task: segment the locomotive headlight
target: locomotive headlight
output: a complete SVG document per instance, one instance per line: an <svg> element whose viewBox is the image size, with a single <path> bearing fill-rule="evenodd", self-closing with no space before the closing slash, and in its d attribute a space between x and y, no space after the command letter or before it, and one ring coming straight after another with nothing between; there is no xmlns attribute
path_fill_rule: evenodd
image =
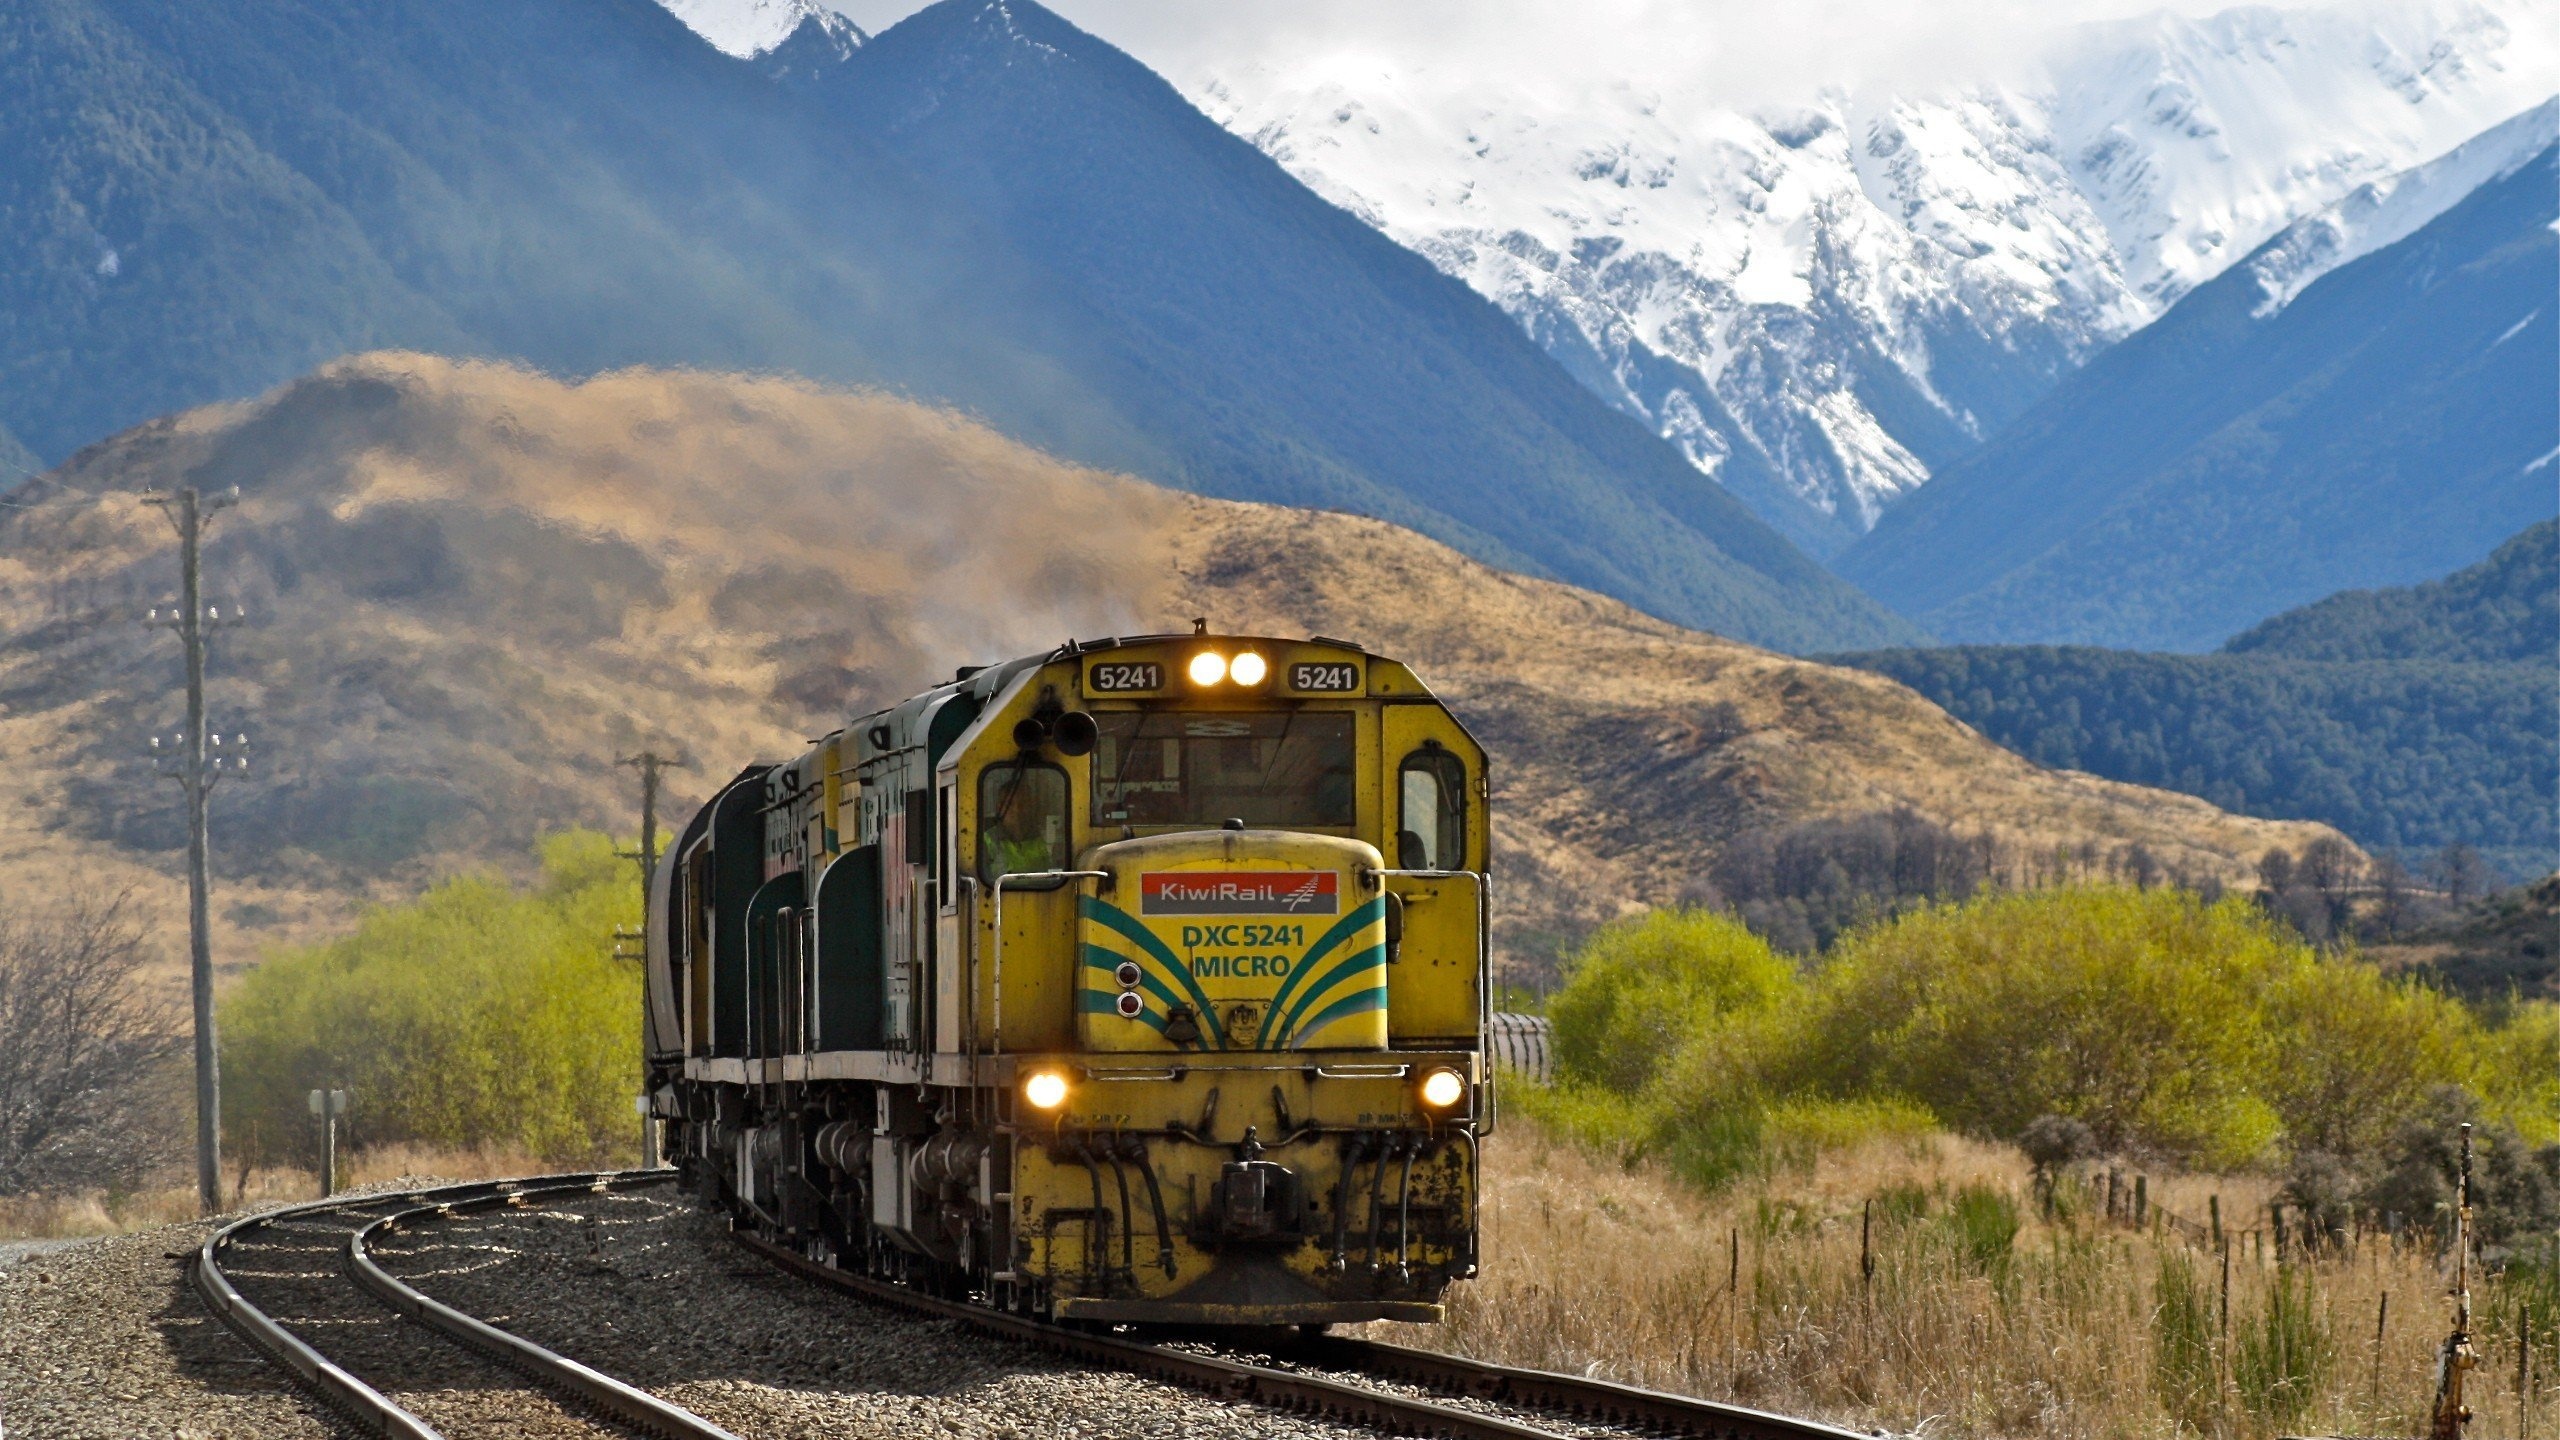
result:
<svg viewBox="0 0 2560 1440"><path fill-rule="evenodd" d="M1045 1111L1055 1110L1066 1101L1069 1088L1068 1081L1063 1073L1053 1070L1041 1070L1033 1073L1026 1081L1023 1088L1023 1096L1034 1108Z"/></svg>
<svg viewBox="0 0 2560 1440"><path fill-rule="evenodd" d="M1235 656L1229 666L1229 675L1235 683L1242 686L1253 686L1261 684L1268 674L1268 664L1257 652L1247 651Z"/></svg>
<svg viewBox="0 0 2560 1440"><path fill-rule="evenodd" d="M1433 1109L1446 1110L1454 1107L1464 1099L1466 1091L1465 1078L1455 1069L1441 1068L1430 1071L1424 1076L1420 1088L1420 1096L1424 1103Z"/></svg>
<svg viewBox="0 0 2560 1440"><path fill-rule="evenodd" d="M1204 687L1216 685L1227 677L1228 665L1225 657L1215 651L1203 651L1194 655L1187 665L1187 674L1193 684Z"/></svg>

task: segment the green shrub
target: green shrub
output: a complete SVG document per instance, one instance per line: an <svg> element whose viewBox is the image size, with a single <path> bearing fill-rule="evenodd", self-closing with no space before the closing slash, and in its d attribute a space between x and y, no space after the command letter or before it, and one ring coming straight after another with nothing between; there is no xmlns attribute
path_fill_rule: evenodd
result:
<svg viewBox="0 0 2560 1440"><path fill-rule="evenodd" d="M1846 939L1821 979L1812 1063L1834 1092L1876 1087L1913 1096L1953 1126L2009 1138L2045 1112L2081 1120L2108 1151L2139 1145L2215 1163L2237 1163L2260 1154L2276 1131L2276 1117L2248 1085L2268 1059L2267 1036L2255 1021L2256 999L2302 948L2243 902L2206 905L2179 892L2089 889L2000 895L1901 917Z"/></svg>
<svg viewBox="0 0 2560 1440"><path fill-rule="evenodd" d="M528 893L481 874L448 880L413 903L373 911L340 940L275 956L247 975L222 1003L224 1121L242 1154L263 1160L302 1159L309 1153L308 1090L330 1085L353 1089L351 1132L357 1142L520 1148L557 1162L587 1161L636 1133L630 1098L636 1089L640 992L637 967L611 958L613 929L641 918L633 872L606 835L572 831L541 846L542 880Z"/></svg>
<svg viewBox="0 0 2560 1440"><path fill-rule="evenodd" d="M1801 1164L1821 1152L1848 1148L1880 1139L1915 1141L1942 1129L1928 1108L1900 1095L1867 1095L1843 1097L1798 1094L1765 1101L1761 1107L1767 1144L1775 1156Z"/></svg>
<svg viewBox="0 0 2560 1440"><path fill-rule="evenodd" d="M2475 1092L2482 1097L2488 1119L2514 1127L2526 1141L2540 1145L2560 1144L2560 1002L2527 1002L2509 1007L2503 1023L2479 1037L2473 1047Z"/></svg>
<svg viewBox="0 0 2560 1440"><path fill-rule="evenodd" d="M1585 1147L1633 1164L1650 1150L1659 1119L1654 1109L1643 1101L1597 1085L1567 1081L1556 1084L1506 1083L1500 1091L1501 1103L1555 1133Z"/></svg>
<svg viewBox="0 0 2560 1440"><path fill-rule="evenodd" d="M2013 1196L1996 1187L1977 1183L1962 1186L1951 1200L1941 1220L1958 1258L1972 1271L2002 1280L2006 1277L2016 1236L2021 1228L2020 1210Z"/></svg>
<svg viewBox="0 0 2560 1440"><path fill-rule="evenodd" d="M2216 1319L2212 1291L2185 1248L2164 1248L2156 1280L2152 1316L2154 1385L2164 1408L2184 1427L2210 1432L2220 1396L2215 1350Z"/></svg>
<svg viewBox="0 0 2560 1440"><path fill-rule="evenodd" d="M2373 1155L2423 1103L2430 1085L2466 1075L2473 1061L2468 1051L2476 1027L2459 1002L2417 985L2393 982L2370 966L2349 960L2312 958L2289 965L2267 990L2265 1025L2280 1047L2266 1067L2261 1086L2293 1149L2342 1156Z"/></svg>
<svg viewBox="0 0 2560 1440"><path fill-rule="evenodd" d="M2325 957L2247 900L2206 901L2181 891L2090 888L1995 895L1898 916L1849 935L1809 981L1734 920L1695 911L1666 911L1597 935L1550 1006L1563 1089L1538 1102L1566 1129L1631 1156L1654 1154L1708 1183L1882 1137L1923 1135L1940 1125L2014 1142L2034 1128L2096 1147L2222 1168L2316 1155L2368 1176L2442 1086L2481 1096L2479 1111L2536 1139L2560 1135L2560 1005L2516 1001L2492 1028L2462 1004L2346 957Z"/></svg>
<svg viewBox="0 0 2560 1440"><path fill-rule="evenodd" d="M1652 1082L1676 1053L1688 1051L1694 1063L1713 1064L1737 1030L1765 1016L1799 989L1795 968L1740 922L1707 910L1669 909L1600 930L1582 951L1567 983L1550 1001L1559 1074L1570 1080L1600 1084L1623 1094L1636 1094Z"/></svg>
<svg viewBox="0 0 2560 1440"><path fill-rule="evenodd" d="M2284 1266L2254 1311L2235 1322L2233 1377L2242 1405L2268 1425L2282 1427L2301 1417L2325 1382L2336 1359L2335 1340L2310 1277L2294 1267Z"/></svg>

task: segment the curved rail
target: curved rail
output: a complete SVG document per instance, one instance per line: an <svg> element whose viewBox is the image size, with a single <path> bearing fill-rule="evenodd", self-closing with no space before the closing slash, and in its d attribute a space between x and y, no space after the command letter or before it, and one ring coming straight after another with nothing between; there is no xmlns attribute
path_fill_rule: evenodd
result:
<svg viewBox="0 0 2560 1440"><path fill-rule="evenodd" d="M348 1261L356 1282L397 1313L526 1372L541 1383L568 1392L612 1418L672 1440L738 1440L730 1432L689 1411L431 1298L385 1272L370 1255L369 1237L422 1219L447 1217L580 1193L597 1193L673 1179L673 1170L619 1172L450 1202L424 1204L381 1218L355 1231L348 1239Z"/></svg>
<svg viewBox="0 0 2560 1440"><path fill-rule="evenodd" d="M280 1220L405 1201L409 1207L360 1226L349 1235L347 1254L351 1274L362 1287L399 1313L517 1368L536 1381L637 1429L678 1440L737 1440L728 1432L682 1409L423 1295L382 1271L369 1255L364 1237L406 1222L524 1205L531 1201L665 1182L675 1177L673 1170L639 1170L476 1182L414 1192L335 1197L244 1217L213 1232L198 1250L191 1272L194 1285L219 1318L267 1358L297 1378L326 1405L386 1440L444 1440L440 1432L325 1356L245 1299L220 1268L221 1252L238 1237Z"/></svg>
<svg viewBox="0 0 2560 1440"><path fill-rule="evenodd" d="M871 1300L947 1319L1059 1353L1250 1402L1341 1419L1402 1433L1484 1440L1558 1440L1558 1433L1535 1425L1311 1374L1062 1326L925 1294L894 1284L819 1265L742 1229L731 1232L741 1244L796 1273ZM1506 1366L1369 1340L1319 1335L1278 1348L1273 1357L1415 1386L1475 1400L1714 1440L1868 1440L1857 1432L1785 1415L1584 1377Z"/></svg>
<svg viewBox="0 0 2560 1440"><path fill-rule="evenodd" d="M744 1230L732 1230L734 1239L792 1272L873 1301L965 1324L978 1330L1106 1367L1136 1372L1231 1399L1339 1419L1406 1434L1447 1437L1451 1440L1564 1440L1554 1432L1489 1416L1337 1381L1057 1325L975 1305L934 1297L902 1286L820 1265Z"/></svg>
<svg viewBox="0 0 2560 1440"><path fill-rule="evenodd" d="M1576 1375L1507 1366L1426 1350L1352 1337L1317 1336L1297 1342L1281 1353L1306 1362L1532 1409L1561 1412L1618 1425L1638 1426L1677 1434L1738 1440L1865 1440L1857 1432L1794 1417Z"/></svg>

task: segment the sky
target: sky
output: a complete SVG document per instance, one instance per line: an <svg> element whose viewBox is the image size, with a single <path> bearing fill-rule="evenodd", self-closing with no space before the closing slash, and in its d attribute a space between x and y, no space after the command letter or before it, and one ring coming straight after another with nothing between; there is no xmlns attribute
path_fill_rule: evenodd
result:
<svg viewBox="0 0 2560 1440"><path fill-rule="evenodd" d="M1638 85L1709 86L1731 101L1794 99L1822 86L1923 85L1942 79L1984 77L2031 58L2062 26L2169 10L2201 14L2226 7L2230 0L1968 0L1953 4L1910 0L1565 0L1046 0L1070 21L1133 54L1185 89L1204 76L1258 60L1285 66L1354 72L1367 62L1406 71L1421 67L1474 81L1621 80ZM919 7L913 0L825 0L875 34Z"/></svg>

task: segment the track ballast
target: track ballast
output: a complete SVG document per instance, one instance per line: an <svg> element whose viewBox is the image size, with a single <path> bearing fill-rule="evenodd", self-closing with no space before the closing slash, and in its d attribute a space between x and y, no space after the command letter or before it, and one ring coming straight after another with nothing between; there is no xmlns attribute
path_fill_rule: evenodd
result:
<svg viewBox="0 0 2560 1440"><path fill-rule="evenodd" d="M191 1266L195 1288L219 1318L326 1407L364 1431L398 1440L446 1440L473 1433L589 1435L644 1434L670 1440L737 1440L730 1433L691 1413L428 1298L381 1270L367 1252L367 1237L441 1218L665 1182L674 1172L657 1170L480 1182L414 1191L338 1197L251 1216L217 1229L200 1247ZM384 1393L419 1388L496 1392L509 1416L449 1418L441 1428Z"/></svg>

